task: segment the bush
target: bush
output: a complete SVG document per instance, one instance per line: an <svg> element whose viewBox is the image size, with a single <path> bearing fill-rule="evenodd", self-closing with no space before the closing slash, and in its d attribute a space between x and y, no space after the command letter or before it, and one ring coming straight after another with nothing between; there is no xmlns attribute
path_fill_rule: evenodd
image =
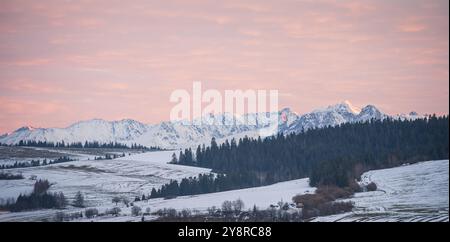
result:
<svg viewBox="0 0 450 242"><path fill-rule="evenodd" d="M216 215L216 214L218 210L215 206L211 206L213 207L208 207L207 210L209 216L213 216Z"/></svg>
<svg viewBox="0 0 450 242"><path fill-rule="evenodd" d="M310 194L298 195L293 198L293 201L298 204L303 204L303 217L306 218L319 216L328 215L351 211L353 208L353 203L349 202L333 202L336 200L350 197L354 193L352 193L351 189L345 189L335 186L321 186L317 188L317 189L315 194Z"/></svg>
<svg viewBox="0 0 450 242"><path fill-rule="evenodd" d="M172 208L163 208L165 209L160 209L155 212L154 214L157 215L161 217L176 218L178 214L176 210Z"/></svg>
<svg viewBox="0 0 450 242"><path fill-rule="evenodd" d="M165 212L166 216L170 218L174 218L177 217L177 211L175 209L171 208L167 209Z"/></svg>
<svg viewBox="0 0 450 242"><path fill-rule="evenodd" d="M95 208L88 208L90 209L86 209L85 212L85 216L88 218L92 218L98 215L99 214L97 209Z"/></svg>
<svg viewBox="0 0 450 242"><path fill-rule="evenodd" d="M131 210L131 214L134 216L139 216L141 213L141 209L142 211L141 207L137 206L133 206Z"/></svg>
<svg viewBox="0 0 450 242"><path fill-rule="evenodd" d="M369 183L366 187L368 192L369 191L376 191L377 189L377 185L373 182Z"/></svg>
<svg viewBox="0 0 450 242"><path fill-rule="evenodd" d="M317 189L316 193L318 193L326 196L327 195L331 198L328 198L334 200L342 198L346 198L352 195L353 194L351 191L341 188L337 186L322 186Z"/></svg>
<svg viewBox="0 0 450 242"><path fill-rule="evenodd" d="M15 174L5 173L1 172L0 175L0 180L17 180L24 179L23 175L21 174Z"/></svg>
<svg viewBox="0 0 450 242"><path fill-rule="evenodd" d="M335 214L343 213L352 211L353 207L353 203L351 202L329 202L327 203L321 204L318 206L318 210L320 214L320 216L325 216Z"/></svg>
<svg viewBox="0 0 450 242"><path fill-rule="evenodd" d="M120 214L121 210L119 207L115 207L111 209L105 211L105 214L114 215L116 216Z"/></svg>
<svg viewBox="0 0 450 242"><path fill-rule="evenodd" d="M69 216L70 220L79 219L77 218L82 218L83 216L82 212L77 212L69 214Z"/></svg>
<svg viewBox="0 0 450 242"><path fill-rule="evenodd" d="M350 182L349 181L349 185L347 189L348 190L353 193L357 193L362 192L362 189L360 185L354 180Z"/></svg>
<svg viewBox="0 0 450 242"><path fill-rule="evenodd" d="M181 212L181 216L184 218L190 217L192 214L192 212L188 209L183 209Z"/></svg>
<svg viewBox="0 0 450 242"><path fill-rule="evenodd" d="M305 194L303 195L298 195L293 198L294 202L298 204L300 204L301 203L305 209L310 209L315 208L318 204L322 204L323 203L328 202L328 201L324 196L316 194Z"/></svg>

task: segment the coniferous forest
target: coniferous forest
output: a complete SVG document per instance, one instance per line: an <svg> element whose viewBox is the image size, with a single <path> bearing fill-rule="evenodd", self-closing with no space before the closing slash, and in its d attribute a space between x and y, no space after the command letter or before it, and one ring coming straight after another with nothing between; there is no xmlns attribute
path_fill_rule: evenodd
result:
<svg viewBox="0 0 450 242"><path fill-rule="evenodd" d="M89 142L87 141L83 143L82 142L66 143L64 141L53 143L55 142L40 141L26 140L26 141L22 140L17 143L18 144L10 145L0 143L0 146L18 146L33 147L56 148L76 148L83 149L81 148L89 149L87 148L118 149L130 149L137 150L156 151L165 150L161 148L156 146L147 147L139 144L134 144L128 145L116 142L102 143L95 141Z"/></svg>
<svg viewBox="0 0 450 242"><path fill-rule="evenodd" d="M227 141L219 146L213 138L210 146L199 146L195 151L188 149L180 153L178 157L174 156L172 162L178 164L210 168L219 175L203 175L198 178L183 179L180 183L173 181L160 189L152 191L151 197L161 197L196 194L267 185L282 181L309 177L311 186L326 185L348 186L364 172L369 170L395 167L403 164L429 160L448 159L449 155L449 123L448 116L439 117L433 116L424 119L410 120L402 120L387 119L382 121L378 120L363 123L343 124L339 126L309 130L298 134L280 135L263 139L255 139L245 138L238 140Z"/></svg>

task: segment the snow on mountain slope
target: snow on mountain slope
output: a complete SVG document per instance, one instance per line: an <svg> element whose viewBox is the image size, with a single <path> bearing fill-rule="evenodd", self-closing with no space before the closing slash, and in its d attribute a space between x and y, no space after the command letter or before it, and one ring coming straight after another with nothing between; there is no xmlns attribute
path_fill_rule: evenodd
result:
<svg viewBox="0 0 450 242"><path fill-rule="evenodd" d="M135 143L147 146L158 146L162 148L172 148L191 147L204 143L208 144L213 136L218 140L230 139L234 137L243 137L243 134L253 137L274 135L278 132L284 134L295 133L314 128L339 125L345 123L367 121L373 119L383 119L389 116L380 112L374 105L369 105L361 109L353 106L350 102L347 101L308 113L302 115L298 115L287 108L281 110L278 114L278 119L271 123L269 113L246 114L241 116L235 116L226 113L205 115L200 120L201 125L193 125L182 122L164 122L153 125L144 124L137 121L128 119L111 122L99 119L95 119L76 123L66 128L43 128L23 127L11 133L0 136L0 143L9 144L16 144L23 140L39 141L72 143L74 142L97 141L101 143L117 142L130 145ZM400 119L414 119L422 117L414 112L407 115L397 115L392 117ZM278 123L278 128L273 130L274 125Z"/></svg>
<svg viewBox="0 0 450 242"><path fill-rule="evenodd" d="M427 115L421 115L415 112L411 112L407 114L398 114L393 116L394 119L405 120L413 120L422 118Z"/></svg>
<svg viewBox="0 0 450 242"><path fill-rule="evenodd" d="M77 142L92 141L106 142L131 140L147 132L148 126L133 120L125 120L109 122L101 119L93 119L93 120L78 122L66 128L39 128L23 127L4 137L0 142L8 144L12 144L17 143L22 140L59 142L63 141L67 143Z"/></svg>
<svg viewBox="0 0 450 242"><path fill-rule="evenodd" d="M381 113L376 107L372 105L368 105L364 108L360 109L354 106L348 101L343 102L326 108L314 110L313 112L302 115L285 130L283 130L284 135L292 132L297 133L306 130L314 128L321 128L329 126L336 126L345 123L364 122L373 119L379 120L384 119L388 117L388 115Z"/></svg>

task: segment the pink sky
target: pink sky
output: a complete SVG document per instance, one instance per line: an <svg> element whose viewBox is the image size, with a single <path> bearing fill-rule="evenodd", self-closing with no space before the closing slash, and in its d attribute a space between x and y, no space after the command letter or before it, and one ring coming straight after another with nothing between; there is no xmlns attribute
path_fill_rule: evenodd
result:
<svg viewBox="0 0 450 242"><path fill-rule="evenodd" d="M373 104L388 113L405 113L413 110L422 113L449 113L449 4L447 0L375 0L371 1L315 0L236 0L216 1L196 0L134 1L42 0L36 1L0 0L0 133L9 132L21 126L30 125L37 127L64 127L76 121L94 118L113 120L131 118L147 123L154 123L169 119L170 109L175 105L169 102L170 92L180 88L192 89L192 81L202 81L204 89L278 89L280 93L280 107L289 107L300 113L348 99L355 105Z"/></svg>

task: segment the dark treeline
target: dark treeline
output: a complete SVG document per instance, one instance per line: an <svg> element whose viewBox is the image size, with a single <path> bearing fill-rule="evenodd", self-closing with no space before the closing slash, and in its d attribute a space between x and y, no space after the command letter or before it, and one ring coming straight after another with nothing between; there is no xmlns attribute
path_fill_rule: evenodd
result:
<svg viewBox="0 0 450 242"><path fill-rule="evenodd" d="M8 173L0 172L0 180L17 180L24 179L23 175L21 174L12 174Z"/></svg>
<svg viewBox="0 0 450 242"><path fill-rule="evenodd" d="M40 147L51 148L98 148L121 149L125 149L148 150L163 150L159 147L153 146L149 147L134 143L130 146L120 143L116 142L102 143L96 141L90 142L86 141L85 143L81 142L65 143L64 141L53 143L55 142L39 141L34 141L30 140L24 141L22 140L14 146ZM6 144L0 144L1 146Z"/></svg>
<svg viewBox="0 0 450 242"><path fill-rule="evenodd" d="M17 212L27 210L40 209L44 208L48 209L53 208L64 208L67 204L67 200L65 196L62 192L56 193L49 193L48 190L51 185L47 180L39 180L34 184L34 188L31 194L26 195L20 194L16 201L9 201L5 204L0 204L0 209L8 210L13 212Z"/></svg>
<svg viewBox="0 0 450 242"><path fill-rule="evenodd" d="M100 156L98 157L94 157L94 160L110 160L123 157L127 156L124 154L126 153L121 153L123 154L105 154L105 156L104 157Z"/></svg>
<svg viewBox="0 0 450 242"><path fill-rule="evenodd" d="M150 198L158 198L162 197L166 198L170 198L178 196L197 194L201 194L229 190L236 188L236 185L229 183L229 179L222 174L215 175L210 173L211 174L199 174L198 178L194 177L184 178L179 182L177 180L173 180L169 183L164 185L159 189L157 190L153 188L150 195Z"/></svg>
<svg viewBox="0 0 450 242"><path fill-rule="evenodd" d="M215 173L226 174L216 178L207 176L206 182L191 178L184 184L189 184L190 190L187 194L181 191L181 185L174 181L154 192L154 196L159 197L194 194L214 191L218 191L266 185L288 180L309 177L311 185L336 185L342 187L348 186L364 172L369 170L394 167L407 163L429 160L448 159L449 149L449 129L448 116L441 117L431 116L425 119L411 120L402 120L387 119L382 121L378 120L362 123L345 124L335 127L309 130L298 134L280 135L263 139L257 139L243 138L238 141L232 140L219 145L213 139L209 147L199 146L194 153L190 148L181 153L178 158L174 155L173 163L211 168Z"/></svg>
<svg viewBox="0 0 450 242"><path fill-rule="evenodd" d="M75 161L75 159L73 159L67 156L63 156L56 159L52 160L50 160L45 159L42 161L38 160L34 160L23 162L17 162L17 161L12 164L4 164L0 165L0 169L4 169L21 168L31 167L42 166L53 164L62 163L66 162Z"/></svg>

